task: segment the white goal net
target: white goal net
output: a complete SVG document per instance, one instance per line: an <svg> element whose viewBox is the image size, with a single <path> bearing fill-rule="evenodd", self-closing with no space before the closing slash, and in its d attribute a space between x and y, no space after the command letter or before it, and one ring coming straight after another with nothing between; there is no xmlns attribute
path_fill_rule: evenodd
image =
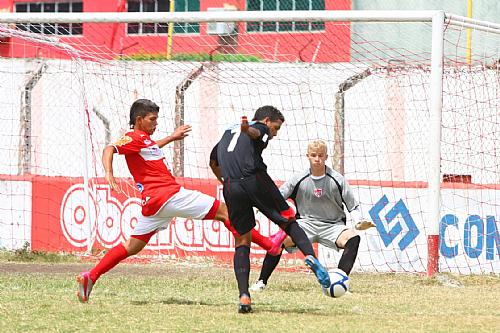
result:
<svg viewBox="0 0 500 333"><path fill-rule="evenodd" d="M0 248L16 249L28 242L33 250L79 252L112 247L128 237L140 211L140 200L123 159L115 158L115 175L120 177L121 193L112 193L102 177L101 150L127 130L129 105L138 98L148 98L160 105L160 121L154 138L162 138L181 124L193 125L192 134L182 142L165 147L174 174L183 185L221 198L221 189L208 167L209 153L225 129L245 115L251 117L259 106L272 104L284 112L285 125L263 154L270 174L279 183L307 168L306 150L308 141L321 138L329 144L329 165L344 174L354 190L364 212L378 227L364 232L355 270L421 272L428 271L431 252L437 251L439 271L465 273L500 273L500 26L447 15L436 37L431 18L438 12L368 13L344 12L342 17L329 11L312 16L314 12L266 12L261 22L255 13L211 13L129 16L122 14L95 17L64 15L0 15L1 130L0 151ZM156 256L230 260L234 246L231 234L219 223L177 219L149 242L147 253ZM318 246L319 257L330 266L336 266L340 253ZM266 236L278 229L258 212L258 229ZM265 251L252 246L253 260L260 261ZM416 40L383 39L405 34ZM435 51L442 40L443 55ZM296 255L284 255L293 263Z"/></svg>

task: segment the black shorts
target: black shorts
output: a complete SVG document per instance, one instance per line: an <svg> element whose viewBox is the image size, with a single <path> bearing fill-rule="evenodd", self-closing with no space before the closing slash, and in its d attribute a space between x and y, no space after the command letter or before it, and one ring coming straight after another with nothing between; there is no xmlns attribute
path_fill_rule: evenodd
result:
<svg viewBox="0 0 500 333"><path fill-rule="evenodd" d="M256 226L253 207L258 209L273 222L279 225L288 222L288 219L282 216L281 212L288 210L289 206L281 194L278 188L274 182L266 172L261 172L246 178L235 180L231 179L224 181L223 193L228 210L231 223L240 235L244 234L252 230Z"/></svg>

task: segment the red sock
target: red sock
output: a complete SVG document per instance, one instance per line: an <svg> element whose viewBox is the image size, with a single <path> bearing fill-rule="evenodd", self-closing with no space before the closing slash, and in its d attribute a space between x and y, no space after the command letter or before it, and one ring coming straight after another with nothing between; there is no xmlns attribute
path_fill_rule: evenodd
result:
<svg viewBox="0 0 500 333"><path fill-rule="evenodd" d="M90 277L95 284L96 280L103 274L107 272L114 267L121 261L128 257L127 252L123 244L119 244L107 252L101 260L90 272Z"/></svg>
<svg viewBox="0 0 500 333"><path fill-rule="evenodd" d="M268 251L271 249L272 245L271 241L269 238L262 235L256 230L254 229L252 229L251 234L252 238L252 242L255 243L261 247L265 250Z"/></svg>
<svg viewBox="0 0 500 333"><path fill-rule="evenodd" d="M271 250L272 244L269 238L262 235L256 230L254 229L253 228L251 232L252 242L258 245L267 251ZM230 223L231 222L227 219L224 223L225 227L232 232L234 236L239 236L239 234Z"/></svg>

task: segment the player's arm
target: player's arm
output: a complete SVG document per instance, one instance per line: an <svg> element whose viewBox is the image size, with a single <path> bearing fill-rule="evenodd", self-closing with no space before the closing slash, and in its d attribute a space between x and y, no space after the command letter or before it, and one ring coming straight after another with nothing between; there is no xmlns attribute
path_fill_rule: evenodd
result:
<svg viewBox="0 0 500 333"><path fill-rule="evenodd" d="M244 116L242 117L241 128L241 132L247 134L252 140L256 140L260 138L261 137L261 133L260 130L254 127L251 127L249 124L246 116Z"/></svg>
<svg viewBox="0 0 500 333"><path fill-rule="evenodd" d="M162 139L156 141L157 145L161 148L168 144L169 143L174 141L184 139L187 135L188 137L189 133L192 129L191 125L182 125L178 127L177 127L174 132L170 135Z"/></svg>
<svg viewBox="0 0 500 333"><path fill-rule="evenodd" d="M102 159L103 166L105 170L105 178L106 180L113 190L118 191L119 189L118 185L115 178L114 179L113 170L113 156L116 152L117 154L117 150L113 145L109 145L104 148L103 152Z"/></svg>
<svg viewBox="0 0 500 333"><path fill-rule="evenodd" d="M218 165L217 154L218 144L216 144L213 148L211 152L210 157L209 165L212 171L219 181L220 182L222 183L223 181L221 176L221 172L219 164Z"/></svg>
<svg viewBox="0 0 500 333"><path fill-rule="evenodd" d="M295 183L292 178L281 185L279 189L280 191L280 192L285 199L285 200L289 198L292 193L296 183Z"/></svg>
<svg viewBox="0 0 500 333"><path fill-rule="evenodd" d="M354 223L355 229L360 230L365 230L377 226L372 222L368 218L364 217L359 204L355 198L352 190L347 181L343 178L342 187L343 191L342 195L344 199L347 208Z"/></svg>

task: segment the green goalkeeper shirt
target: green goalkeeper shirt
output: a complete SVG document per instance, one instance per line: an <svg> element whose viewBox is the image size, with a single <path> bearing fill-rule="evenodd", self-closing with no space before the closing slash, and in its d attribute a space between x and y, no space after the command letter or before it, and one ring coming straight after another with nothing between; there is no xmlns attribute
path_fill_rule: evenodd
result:
<svg viewBox="0 0 500 333"><path fill-rule="evenodd" d="M279 188L285 199L291 198L295 203L297 211L296 218L301 219L315 220L328 223L337 224L346 224L346 215L344 211L344 206L351 215L355 223L362 219L360 208L349 185L341 174L326 166L325 175L317 177L312 176L309 169L296 174Z"/></svg>

